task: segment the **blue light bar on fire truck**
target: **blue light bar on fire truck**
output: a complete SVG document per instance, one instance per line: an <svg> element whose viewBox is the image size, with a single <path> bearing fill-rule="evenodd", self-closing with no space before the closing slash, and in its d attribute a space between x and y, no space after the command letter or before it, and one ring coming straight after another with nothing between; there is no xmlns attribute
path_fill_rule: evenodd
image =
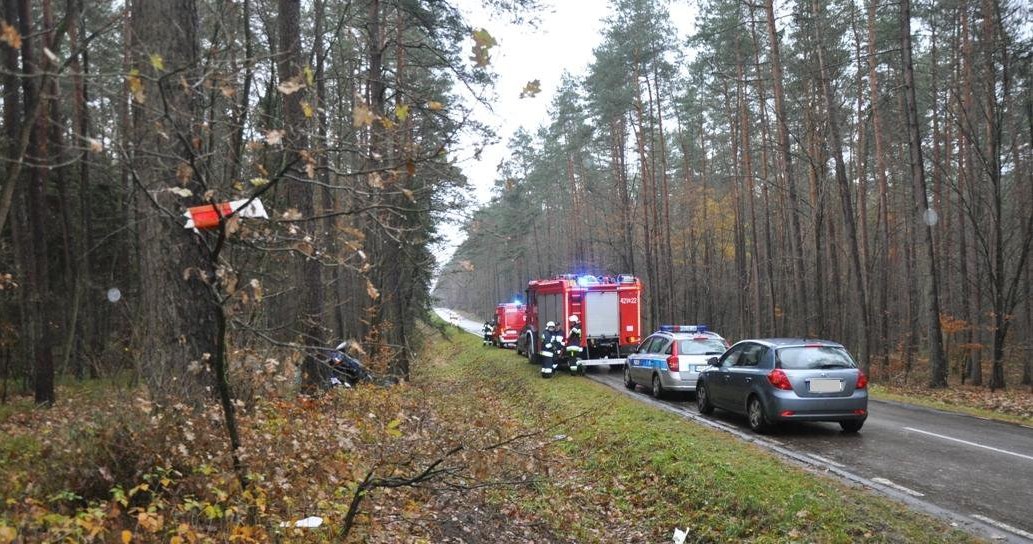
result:
<svg viewBox="0 0 1033 544"><path fill-rule="evenodd" d="M704 333L708 330L706 325L661 325L660 330L666 332L677 332L700 333Z"/></svg>
<svg viewBox="0 0 1033 544"><path fill-rule="evenodd" d="M598 278L592 275L581 275L576 277L576 282L579 286L583 287L591 285L596 285L600 283Z"/></svg>

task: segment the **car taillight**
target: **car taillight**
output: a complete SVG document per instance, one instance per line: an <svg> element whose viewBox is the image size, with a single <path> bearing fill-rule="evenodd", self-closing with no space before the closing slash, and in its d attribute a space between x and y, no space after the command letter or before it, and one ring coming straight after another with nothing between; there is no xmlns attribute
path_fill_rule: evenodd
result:
<svg viewBox="0 0 1033 544"><path fill-rule="evenodd" d="M635 336L627 336L626 339L628 343L635 343L639 341L639 337Z"/></svg>
<svg viewBox="0 0 1033 544"><path fill-rule="evenodd" d="M857 381L855 387L857 389L865 389L868 383L868 378L863 372L859 371Z"/></svg>
<svg viewBox="0 0 1033 544"><path fill-rule="evenodd" d="M780 369L773 369L767 376L769 382L776 388L782 390L792 390L792 386L786 374Z"/></svg>
<svg viewBox="0 0 1033 544"><path fill-rule="evenodd" d="M679 372L679 359L677 355L672 355L667 358L667 365L669 370L673 372Z"/></svg>

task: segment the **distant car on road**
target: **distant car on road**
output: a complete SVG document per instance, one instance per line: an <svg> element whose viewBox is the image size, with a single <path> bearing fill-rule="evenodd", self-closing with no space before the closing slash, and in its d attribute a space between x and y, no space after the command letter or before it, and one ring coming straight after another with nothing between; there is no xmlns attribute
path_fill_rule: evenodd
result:
<svg viewBox="0 0 1033 544"><path fill-rule="evenodd" d="M781 421L823 421L838 422L846 433L857 433L862 427L868 415L868 379L842 345L831 341L806 339L759 339L739 341L720 357L709 359L707 368L700 376L696 390L698 410L703 414L711 414L715 407L747 415L750 427L757 432L764 432Z"/></svg>
<svg viewBox="0 0 1033 544"><path fill-rule="evenodd" d="M640 345L637 351L627 357L625 366L624 383L628 389L634 389L637 384L648 384L654 397L661 398L667 391L695 391L699 373L707 367L707 361L710 357L723 354L729 345L718 333L707 330L706 325L663 325L660 330L647 337Z"/></svg>

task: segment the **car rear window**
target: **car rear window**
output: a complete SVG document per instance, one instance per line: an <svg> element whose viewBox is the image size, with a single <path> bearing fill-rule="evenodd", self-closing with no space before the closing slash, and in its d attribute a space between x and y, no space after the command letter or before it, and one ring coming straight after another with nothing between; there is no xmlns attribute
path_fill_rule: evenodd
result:
<svg viewBox="0 0 1033 544"><path fill-rule="evenodd" d="M699 339L683 339L679 341L678 350L679 355L722 355L725 351L725 345L721 340L713 338L703 338Z"/></svg>
<svg viewBox="0 0 1033 544"><path fill-rule="evenodd" d="M844 348L831 346L804 346L783 348L777 351L778 367L786 369L818 369L857 368L856 364Z"/></svg>

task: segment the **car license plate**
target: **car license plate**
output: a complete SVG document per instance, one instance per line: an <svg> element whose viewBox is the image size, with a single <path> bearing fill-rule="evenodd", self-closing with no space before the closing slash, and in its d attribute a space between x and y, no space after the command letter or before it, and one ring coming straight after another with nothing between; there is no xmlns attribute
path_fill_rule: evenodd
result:
<svg viewBox="0 0 1033 544"><path fill-rule="evenodd" d="M811 379L809 382L809 391L813 393L824 393L839 392L843 391L843 381L840 379Z"/></svg>

